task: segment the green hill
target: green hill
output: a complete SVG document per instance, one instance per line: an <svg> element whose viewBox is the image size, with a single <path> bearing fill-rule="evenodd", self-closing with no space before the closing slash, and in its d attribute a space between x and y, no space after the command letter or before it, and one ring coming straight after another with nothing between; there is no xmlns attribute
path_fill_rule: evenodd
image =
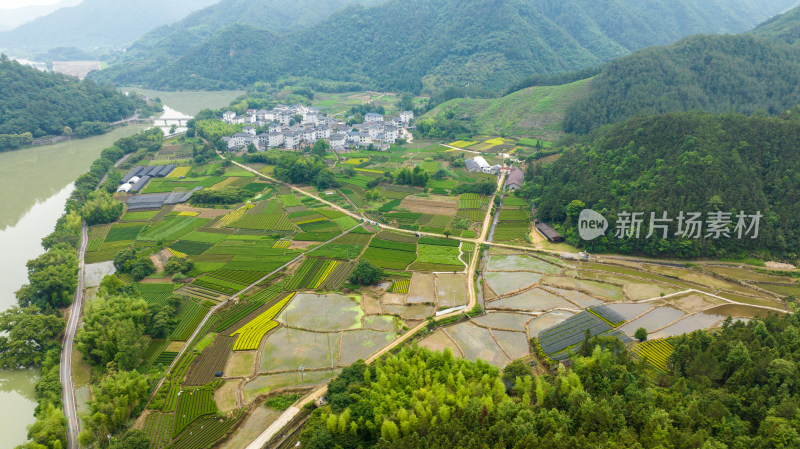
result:
<svg viewBox="0 0 800 449"><path fill-rule="evenodd" d="M564 114L569 106L587 93L591 85L591 80L582 80L563 85L529 87L497 99L456 99L448 101L431 110L417 120L418 128L424 130L426 134L444 136L449 134L450 129L468 129L470 134L481 134L507 136L531 136L553 140L562 134Z"/></svg>
<svg viewBox="0 0 800 449"><path fill-rule="evenodd" d="M750 35L691 36L670 46L649 48L607 63L592 84L588 95L568 107L565 119L565 131L583 133L602 125L616 122L635 116L696 109L712 112L738 112L750 114L760 110L772 115L778 114L800 103L800 48Z"/></svg>
<svg viewBox="0 0 800 449"><path fill-rule="evenodd" d="M776 16L769 20L761 24L752 30L752 34L768 38L773 40L786 42L790 44L797 44L800 40L800 6L783 14Z"/></svg>
<svg viewBox="0 0 800 449"><path fill-rule="evenodd" d="M708 0L703 2L655 0L616 0L612 2L493 0L390 0L372 7L351 6L318 23L280 36L240 24L218 30L209 40L199 43L176 60L137 59L96 75L97 79L123 84L135 83L156 88L192 88L239 87L259 81L274 81L282 77L300 76L362 83L365 87L397 91L436 91L447 86L478 86L499 91L531 73L557 73L599 64L646 46L669 43L683 36L700 32L741 32L793 4L793 0L773 0L756 4L729 0ZM188 34L173 40L186 42L194 40Z"/></svg>
<svg viewBox="0 0 800 449"><path fill-rule="evenodd" d="M94 128L98 124L87 124L83 122L113 122L132 114L137 106L135 100L107 87L102 86L90 81L84 81L58 74L41 72L9 60L4 55L0 57L0 102L0 150L12 149L17 146L15 136L25 133L31 133L32 137L47 135L61 135L67 126L77 133L93 133L90 128Z"/></svg>
<svg viewBox="0 0 800 449"><path fill-rule="evenodd" d="M602 131L591 141L567 151L554 163L527 174L528 182L523 189L526 196L535 200L540 219L562 225L564 234L571 243L580 244L575 227L575 217L567 216L567 206L575 199L609 218L610 226L607 236L584 244L592 252L639 252L651 255L676 255L682 257L701 257L738 256L750 253L766 254L796 260L800 246L800 229L796 226L800 212L800 156L796 146L800 135L800 106L777 117L746 116L737 114L718 115L690 112L635 118ZM749 214L762 213L758 238L706 238L706 227L701 238L677 238L677 221L670 223L670 236L666 241L656 237L645 239L651 211L660 216L664 210L674 220L680 212L701 212L703 222L709 213L717 210L732 212L733 228L739 210ZM613 237L617 213L624 212L644 212L645 222L640 239L618 239Z"/></svg>
<svg viewBox="0 0 800 449"><path fill-rule="evenodd" d="M146 60L153 68L172 58L180 57L193 47L213 37L216 32L235 23L245 24L269 30L276 33L284 33L301 27L314 25L350 3L372 4L379 0L303 0L288 2L281 0L223 0L191 14L178 22L157 28L147 33L134 42L118 62L123 63Z"/></svg>

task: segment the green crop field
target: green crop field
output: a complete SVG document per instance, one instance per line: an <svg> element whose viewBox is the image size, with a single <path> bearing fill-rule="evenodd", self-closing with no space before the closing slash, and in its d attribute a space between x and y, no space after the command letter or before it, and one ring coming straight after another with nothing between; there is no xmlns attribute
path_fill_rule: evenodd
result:
<svg viewBox="0 0 800 449"><path fill-rule="evenodd" d="M185 300L182 304L177 319L178 323L171 335L171 339L176 340L183 341L188 339L202 320L208 311L208 309L190 300Z"/></svg>
<svg viewBox="0 0 800 449"><path fill-rule="evenodd" d="M203 387L194 389L184 389L179 396L177 403L177 407L172 435L175 437L182 431L192 422L200 416L215 413L217 410L216 404L213 399L213 388Z"/></svg>
<svg viewBox="0 0 800 449"><path fill-rule="evenodd" d="M416 252L411 252L372 247L368 247L362 256L362 259L367 261L374 265L384 268L401 270L405 270L407 266L416 260Z"/></svg>
<svg viewBox="0 0 800 449"><path fill-rule="evenodd" d="M283 205L286 207L302 206L302 202L293 194L288 194L284 195L279 195L278 197Z"/></svg>
<svg viewBox="0 0 800 449"><path fill-rule="evenodd" d="M105 239L106 242L115 242L135 239L136 237L144 226L145 225L134 223L126 223L124 224L120 224L112 225Z"/></svg>
<svg viewBox="0 0 800 449"><path fill-rule="evenodd" d="M431 245L420 244L418 250L419 255L418 256L417 261L421 263L426 263L450 265L460 265L459 257L460 253L458 247L454 247Z"/></svg>
<svg viewBox="0 0 800 449"><path fill-rule="evenodd" d="M211 248L214 244L192 241L185 240L181 240L177 242L170 245L170 248L176 251L189 255L199 255Z"/></svg>
<svg viewBox="0 0 800 449"><path fill-rule="evenodd" d="M416 252L416 244L397 241L385 240L375 237L370 243L369 248L380 248L400 251L404 251L412 253Z"/></svg>
<svg viewBox="0 0 800 449"><path fill-rule="evenodd" d="M208 219L196 217L175 216L152 225L138 235L136 240L153 241L172 241L176 240L207 223Z"/></svg>
<svg viewBox="0 0 800 449"><path fill-rule="evenodd" d="M174 288L174 284L170 283L160 284L149 283L147 284L135 283L134 286L135 291L141 295L149 304L165 304L167 299L172 295Z"/></svg>

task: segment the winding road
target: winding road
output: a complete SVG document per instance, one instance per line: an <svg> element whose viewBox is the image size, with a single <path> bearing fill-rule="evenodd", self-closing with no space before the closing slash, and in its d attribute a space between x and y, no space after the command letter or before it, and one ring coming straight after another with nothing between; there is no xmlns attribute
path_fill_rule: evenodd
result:
<svg viewBox="0 0 800 449"><path fill-rule="evenodd" d="M77 331L81 315L84 289L85 265L84 259L88 242L88 226L84 220L81 230L81 241L79 251L79 263L78 282L65 332L62 348L59 372L62 389L62 396L64 413L67 419L67 449L78 449L77 439L80 429L76 408L74 390L71 373L73 345L75 335Z"/></svg>

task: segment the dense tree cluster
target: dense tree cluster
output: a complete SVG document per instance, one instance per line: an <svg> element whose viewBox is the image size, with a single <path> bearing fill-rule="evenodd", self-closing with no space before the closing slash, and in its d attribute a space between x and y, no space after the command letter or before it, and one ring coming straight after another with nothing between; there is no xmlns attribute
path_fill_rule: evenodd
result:
<svg viewBox="0 0 800 449"><path fill-rule="evenodd" d="M426 187L429 180L429 174L419 166L415 166L413 170L406 167L399 170L395 176L395 183L403 185L408 185L420 187Z"/></svg>
<svg viewBox="0 0 800 449"><path fill-rule="evenodd" d="M311 157L293 152L273 150L243 156L246 162L264 163L275 165L274 176L280 180L294 184L310 184L321 190L337 186L334 173L321 158L313 155Z"/></svg>
<svg viewBox="0 0 800 449"><path fill-rule="evenodd" d="M354 269L348 280L351 284L362 285L373 285L378 283L383 276L383 271L378 267L374 266L369 262L361 259Z"/></svg>
<svg viewBox="0 0 800 449"><path fill-rule="evenodd" d="M786 448L800 446L799 384L795 381L800 354L798 315L786 315L743 323L726 322L719 334L700 331L675 340L675 351L669 360L673 374L656 376L644 362L633 359L619 340L607 337L592 339L585 355L572 356L572 368L533 378L525 364L510 364L501 376L497 369L482 362L475 363L412 346L367 366L358 361L330 383L328 393L329 405L314 412L300 438L304 448L339 448L526 448L537 447L584 448Z"/></svg>
<svg viewBox="0 0 800 449"><path fill-rule="evenodd" d="M135 371L112 371L106 374L98 385L92 388L93 398L88 404L89 412L83 419L83 430L79 436L80 444L87 447L95 443L102 447L107 447L108 440L107 435L115 434L127 428L130 419L138 415L146 404L151 386L148 377Z"/></svg>
<svg viewBox="0 0 800 449"><path fill-rule="evenodd" d="M564 127L567 132L585 133L601 125L618 122L633 116L692 110L702 110L719 113L738 112L749 114L760 111L775 115L800 104L800 93L796 88L800 81L800 49L781 42L775 42L747 35L705 35L687 38L669 46L649 48L616 60L604 66L598 76L592 80L589 94L571 105L565 114Z"/></svg>
<svg viewBox="0 0 800 449"><path fill-rule="evenodd" d="M31 132L33 138L48 135L61 135L67 130L68 134L89 135L105 131L106 127L95 122L114 122L132 114L136 108L136 101L111 88L101 86L91 81L82 81L59 74L42 72L10 60L5 55L0 55L0 110L4 110L0 117L0 146L0 151L14 149L16 144L26 144L24 140L15 142L13 136Z"/></svg>
<svg viewBox="0 0 800 449"><path fill-rule="evenodd" d="M217 190L208 188L197 191L192 195L191 200L192 204L235 204L245 200L251 195L249 191L234 187L228 186Z"/></svg>
<svg viewBox="0 0 800 449"><path fill-rule="evenodd" d="M114 256L113 263L118 273L129 273L137 281L143 279L156 271L156 268L148 253L140 253L133 247L129 247L121 250Z"/></svg>
<svg viewBox="0 0 800 449"><path fill-rule="evenodd" d="M752 253L776 256L796 260L800 246L800 232L795 225L800 213L800 159L796 150L797 138L800 133L800 110L795 109L775 118L682 113L632 119L598 134L595 139L567 151L553 164L543 167L529 166L523 195L534 200L541 220L561 224L562 232L570 243L581 245L593 252L639 253L685 257L726 256L736 257ZM609 220L609 230L605 236L588 242L580 240L577 231L577 216L566 208L574 199L599 212ZM679 213L701 213L700 222L707 223L710 213L727 212L730 223L720 222L728 236L708 233L709 229L704 223L700 235L679 233ZM622 212L637 212L644 221L639 238L614 238ZM761 214L757 238L753 238L755 229L739 238L735 228L739 221L736 216L743 211L748 215ZM669 220L666 240L660 228L648 239L651 212L661 219L665 211ZM748 218L745 223L749 228L753 219Z"/></svg>

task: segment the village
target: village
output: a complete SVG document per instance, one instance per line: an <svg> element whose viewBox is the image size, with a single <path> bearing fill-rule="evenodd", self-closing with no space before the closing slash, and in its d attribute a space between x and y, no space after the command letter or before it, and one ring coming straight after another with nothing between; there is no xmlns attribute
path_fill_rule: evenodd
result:
<svg viewBox="0 0 800 449"><path fill-rule="evenodd" d="M222 120L229 124L244 124L242 131L222 138L229 150L241 149L252 145L259 151L281 147L292 150L311 145L319 140L326 140L335 151L343 151L349 148L366 148L370 146L381 151L388 150L389 146L410 135L408 130L414 118L413 111L404 111L397 115L385 117L374 112L364 115L364 123L348 125L344 120L321 114L317 108L300 105L289 106L279 105L270 110L247 109L246 116L240 116L231 110L222 114Z"/></svg>

